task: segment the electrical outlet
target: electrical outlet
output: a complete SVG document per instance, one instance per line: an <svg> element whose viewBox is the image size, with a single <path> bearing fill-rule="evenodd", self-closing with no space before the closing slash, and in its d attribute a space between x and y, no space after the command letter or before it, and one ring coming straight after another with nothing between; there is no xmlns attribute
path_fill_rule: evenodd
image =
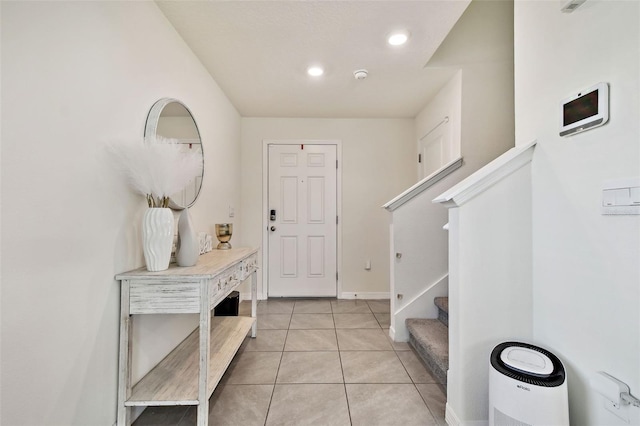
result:
<svg viewBox="0 0 640 426"><path fill-rule="evenodd" d="M232 218L235 216L235 210L233 206L229 205L228 212L229 217Z"/></svg>

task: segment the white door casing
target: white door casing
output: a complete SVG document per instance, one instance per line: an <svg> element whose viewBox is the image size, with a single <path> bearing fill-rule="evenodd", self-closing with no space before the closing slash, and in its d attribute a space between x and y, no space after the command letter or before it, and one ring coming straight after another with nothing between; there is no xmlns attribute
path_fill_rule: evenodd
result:
<svg viewBox="0 0 640 426"><path fill-rule="evenodd" d="M301 142L294 144L269 144L267 152L268 159L267 188L267 236L266 241L268 293L269 297L334 297L338 295L337 282L337 221L338 217L337 202L338 177L337 168L337 146L333 144L318 144ZM275 210L275 220L271 220L271 210Z"/></svg>

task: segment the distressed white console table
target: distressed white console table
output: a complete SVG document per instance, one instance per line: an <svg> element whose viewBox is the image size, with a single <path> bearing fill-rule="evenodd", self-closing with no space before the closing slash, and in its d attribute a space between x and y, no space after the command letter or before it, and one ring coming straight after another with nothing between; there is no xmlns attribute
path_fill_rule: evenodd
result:
<svg viewBox="0 0 640 426"><path fill-rule="evenodd" d="M256 285L257 249L240 248L227 250L215 250L199 257L197 264L191 267L178 267L173 263L168 270L157 272L148 272L145 267L117 275L116 279L121 281L120 347L119 352L118 425L129 426L131 422L131 406L197 405L197 426L208 426L209 398L250 329L253 338L256 334L256 308L257 300ZM131 385L131 357L132 335L131 315L142 314L173 314L199 313L199 327L133 387ZM243 282L251 274L251 288L252 306L251 317L211 317L211 310Z"/></svg>

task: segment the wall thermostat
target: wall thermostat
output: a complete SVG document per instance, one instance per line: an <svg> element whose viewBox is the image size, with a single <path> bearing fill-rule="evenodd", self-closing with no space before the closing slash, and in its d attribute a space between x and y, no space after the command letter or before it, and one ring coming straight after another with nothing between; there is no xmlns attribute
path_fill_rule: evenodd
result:
<svg viewBox="0 0 640 426"><path fill-rule="evenodd" d="M607 83L601 82L582 91L562 101L560 111L560 136L568 136L604 125L609 120L609 89Z"/></svg>

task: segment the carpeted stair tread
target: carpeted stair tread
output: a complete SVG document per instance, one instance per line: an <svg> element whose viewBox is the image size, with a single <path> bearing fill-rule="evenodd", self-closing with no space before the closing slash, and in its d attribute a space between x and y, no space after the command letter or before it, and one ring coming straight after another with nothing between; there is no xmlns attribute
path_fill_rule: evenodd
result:
<svg viewBox="0 0 640 426"><path fill-rule="evenodd" d="M406 319L406 324L410 337L409 343L417 352L425 364L429 367L436 378L441 384L446 384L446 373L448 369L448 329L443 323L436 319L414 319Z"/></svg>
<svg viewBox="0 0 640 426"><path fill-rule="evenodd" d="M406 324L409 331L415 338L422 345L429 349L430 352L439 359L448 362L448 328L436 319L407 319Z"/></svg>
<svg viewBox="0 0 640 426"><path fill-rule="evenodd" d="M434 303L438 309L438 318L444 325L448 327L448 297L434 297Z"/></svg>
<svg viewBox="0 0 640 426"><path fill-rule="evenodd" d="M435 297L434 300L435 305L441 310L448 314L448 297Z"/></svg>

